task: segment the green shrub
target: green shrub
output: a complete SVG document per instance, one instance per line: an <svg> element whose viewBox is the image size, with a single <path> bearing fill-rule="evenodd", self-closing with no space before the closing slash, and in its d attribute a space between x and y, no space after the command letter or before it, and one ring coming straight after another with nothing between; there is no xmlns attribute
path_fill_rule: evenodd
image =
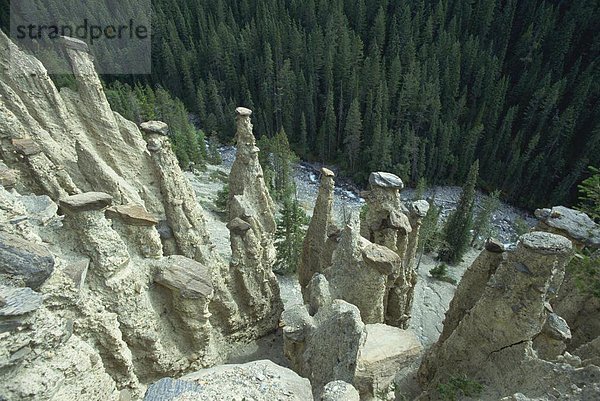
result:
<svg viewBox="0 0 600 401"><path fill-rule="evenodd" d="M229 188L229 186L226 182L221 190L217 192L217 197L215 200L215 205L217 209L217 211L222 212L224 213L228 211Z"/></svg>
<svg viewBox="0 0 600 401"><path fill-rule="evenodd" d="M441 383L437 385L437 390L442 400L449 401L455 401L459 399L459 397L477 397L482 393L484 386L479 382L469 379L465 375L460 377L451 377L447 383Z"/></svg>
<svg viewBox="0 0 600 401"><path fill-rule="evenodd" d="M447 282L452 284L456 284L456 279L455 281L452 277L448 276L448 267L446 264L442 263L430 270L429 272L432 277L433 278L438 280Z"/></svg>

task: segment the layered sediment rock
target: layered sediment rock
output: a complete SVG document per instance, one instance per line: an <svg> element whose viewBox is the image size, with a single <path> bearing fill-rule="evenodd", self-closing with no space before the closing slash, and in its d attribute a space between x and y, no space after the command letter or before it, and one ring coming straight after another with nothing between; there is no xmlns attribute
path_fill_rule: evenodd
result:
<svg viewBox="0 0 600 401"><path fill-rule="evenodd" d="M583 291L577 281L583 279L575 274L579 260L575 258L564 274L564 281L561 286L554 284L550 302L555 313L566 321L571 331L572 336L567 343L567 350L573 351L582 345L591 341L600 335L600 299L592 294ZM564 236L570 240L575 248L580 249L586 248L587 251L596 252L600 249L600 226L592 221L585 213L559 206L548 209L539 209L534 213L539 220L536 230L555 233Z"/></svg>
<svg viewBox="0 0 600 401"><path fill-rule="evenodd" d="M388 248L372 243L360 236L358 228L348 225L341 233L339 243L333 254L332 265L325 270L324 274L328 281L332 299L342 299L358 307L361 313L362 320L366 323L385 323L387 315L394 313L390 309L402 308L401 313L408 313L400 303L392 305L388 304L388 296L391 288L397 281L397 277L402 274L402 263L400 257Z"/></svg>
<svg viewBox="0 0 600 401"><path fill-rule="evenodd" d="M360 313L357 307L341 300L336 300L320 309L314 316L310 316L306 307L299 305L285 311L282 317L284 328L284 353L289 360L293 369L300 375L309 379L313 387L315 398L319 398L324 386L331 381L342 380L351 384L354 379L357 363L359 348L364 341L364 325L360 317Z"/></svg>
<svg viewBox="0 0 600 401"><path fill-rule="evenodd" d="M275 259L274 236L276 228L274 205L264 181L263 172L258 159L258 153L250 119L251 111L241 107L237 109L237 131L236 135L237 153L229 178L229 224L232 255L230 263L231 291L237 304L240 323L245 326L245 330L253 332L257 337L275 330L284 305L279 297L279 287L272 269Z"/></svg>
<svg viewBox="0 0 600 401"><path fill-rule="evenodd" d="M77 399L102 400L140 398L143 384L164 376L173 376L214 364L227 356L219 350L219 342L253 338L275 327L281 306L269 263L273 258L272 234L275 228L272 203L259 184L258 162L236 166L241 187L233 185L238 202L234 213L251 226L244 235L239 228L231 240L246 268L235 271L216 255L206 230L203 212L170 147L168 126L161 122L148 122L140 128L111 110L87 49L76 41L66 41L65 52L76 79L77 90L57 89L39 61L21 51L0 31L0 183L14 192L0 188L0 232L4 239L0 255L7 263L0 275L0 283L11 297L6 316L0 316L0 360L10 364L1 372L0 393L10 399ZM22 286L31 286L44 298L39 306L39 297ZM244 288L255 292L247 298ZM37 194L23 198L19 193ZM16 311L24 312L17 317L11 315Z"/></svg>
<svg viewBox="0 0 600 401"><path fill-rule="evenodd" d="M543 377L553 383L553 387L565 399L576 399L582 391L588 391L598 368L591 366L583 370L564 363L556 364L538 358L532 347L532 342L544 329L549 313L547 306L548 291L555 276L562 274L571 254L572 244L566 238L550 233L535 232L522 236L515 251L509 252L505 255L484 253L466 275L467 280L458 285L466 288L457 292L459 299L451 306L443 335L430 354L424 360L420 370L420 377L431 389L453 377L464 375L468 378L486 384L482 398L500 397L520 391L530 397L544 396L546 389L539 385L538 378ZM483 291L478 290L489 271L493 272ZM476 300L466 296L469 290L481 292Z"/></svg>
<svg viewBox="0 0 600 401"><path fill-rule="evenodd" d="M310 379L316 399L322 394L323 399L334 399L333 384L325 386L330 381L342 381L354 385L363 397L368 398L387 390L397 371L411 365L420 355L421 347L414 333L382 324L364 324L361 318L362 312L354 305L340 299L331 299L334 290L323 275L316 273L307 286L307 304L295 306L285 311L282 316L285 355L290 361L292 368L301 375ZM348 397L352 396L352 391L347 389L341 392L349 391Z"/></svg>
<svg viewBox="0 0 600 401"><path fill-rule="evenodd" d="M328 238L336 229L333 223L333 215L332 211L334 191L334 174L330 169L321 168L321 182L312 217L304 239L302 255L298 267L298 277L302 290L306 287L315 273L321 273L329 266L328 259L325 255L325 249Z"/></svg>
<svg viewBox="0 0 600 401"><path fill-rule="evenodd" d="M420 229L423 218L428 214L429 204L425 201L416 201L411 203L408 208L402 203L399 192L404 186L401 179L393 174L381 172L375 172L370 175L369 182L369 190L365 198L369 209L361 226L362 234L372 242L386 247L397 253L401 260L401 267L395 276L395 280L390 286L386 319L386 323L395 326L404 328L408 327L417 277L414 267Z"/></svg>

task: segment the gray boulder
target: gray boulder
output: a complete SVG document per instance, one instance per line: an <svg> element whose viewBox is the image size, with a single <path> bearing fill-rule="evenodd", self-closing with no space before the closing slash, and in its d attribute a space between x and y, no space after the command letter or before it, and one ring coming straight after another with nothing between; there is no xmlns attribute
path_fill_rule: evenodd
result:
<svg viewBox="0 0 600 401"><path fill-rule="evenodd" d="M391 173L383 172L372 172L369 177L369 182L370 186L379 186L377 187L396 189L400 190L404 188L404 185L401 179L397 176Z"/></svg>
<svg viewBox="0 0 600 401"><path fill-rule="evenodd" d="M0 275L4 275L9 280L24 284L26 286L36 289L44 283L54 270L54 259L50 252L43 246L27 241L13 235L5 233L0 233Z"/></svg>
<svg viewBox="0 0 600 401"><path fill-rule="evenodd" d="M299 376L295 373L268 360L261 360L243 364L222 365L192 373L177 380L167 378L150 385L143 399L145 401L173 401L196 400L243 400L268 401L284 399L291 401L312 401L311 386L308 380Z"/></svg>
<svg viewBox="0 0 600 401"><path fill-rule="evenodd" d="M101 210L111 205L113 199L111 195L101 192L88 192L65 197L59 200L59 205L62 210L68 213L72 213L95 210Z"/></svg>
<svg viewBox="0 0 600 401"><path fill-rule="evenodd" d="M0 316L19 316L38 309L42 304L43 300L43 296L40 294L27 287L21 288L8 287L0 285Z"/></svg>

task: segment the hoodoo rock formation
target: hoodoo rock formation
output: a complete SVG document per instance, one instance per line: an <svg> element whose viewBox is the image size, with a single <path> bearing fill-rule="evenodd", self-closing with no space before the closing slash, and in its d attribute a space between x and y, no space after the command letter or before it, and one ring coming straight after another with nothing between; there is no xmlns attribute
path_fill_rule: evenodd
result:
<svg viewBox="0 0 600 401"><path fill-rule="evenodd" d="M422 348L413 332L381 324L364 324L361 318L362 312L354 305L343 300L332 298L333 289L323 275L317 273L309 283L306 290L307 304L294 306L284 312L282 318L284 345L284 352L294 370L302 376L310 379L317 400L323 391L327 392L327 382L341 380L355 386L359 391L362 397L369 398L382 391L386 391L393 379L396 372L412 364L420 355Z"/></svg>
<svg viewBox="0 0 600 401"><path fill-rule="evenodd" d="M431 389L453 377L465 376L472 380L485 384L483 399L494 399L520 391L530 397L544 396L547 389L539 384L539 377L551 381L553 388L560 389L561 399L587 399L578 397L597 390L597 386L592 385L594 375L598 375L598 368L593 366L582 368L572 366L567 363L554 364L539 357L532 345L537 336L546 332L545 325L551 313L548 306L549 289L554 277L562 275L572 252L571 242L564 237L550 233L534 232L521 237L515 251L505 252L490 244L471 267L460 284L444 324L444 331L438 342L424 359L420 369L420 377Z"/></svg>
<svg viewBox="0 0 600 401"><path fill-rule="evenodd" d="M600 338L600 299L592 294L582 291L577 280L587 280L587 277L578 277L575 273L579 259L575 258L565 272L562 286L553 285L553 293L550 302L558 319L549 320L547 327L563 326L562 322L568 325L569 332L563 329L551 330L549 334L553 344L562 349L565 345L569 352L575 353L583 358L600 357L600 353L595 347L585 348L591 351L596 349L595 354L580 354L577 349ZM585 213L564 207L560 206L549 209L539 209L534 213L539 220L536 230L555 233L568 238L576 249L580 250L585 249L591 253L600 252L600 226L590 219Z"/></svg>
<svg viewBox="0 0 600 401"><path fill-rule="evenodd" d="M322 273L326 267L328 267L331 261L327 259L325 248L328 241L329 235L338 231L333 222L333 214L332 209L334 197L334 174L330 169L321 168L321 181L312 217L304 239L302 255L298 267L298 275L301 288L304 290L315 273Z"/></svg>
<svg viewBox="0 0 600 401"><path fill-rule="evenodd" d="M233 342L251 340L275 329L281 309L278 288L270 269L273 256L273 206L266 189L255 153L249 118L241 113L238 120L240 157L232 177L232 245L234 259L230 265L214 252L201 208L171 149L168 126L161 122L147 122L138 127L111 110L87 49L76 41L65 41L65 51L76 79L77 90L57 89L39 60L22 52L0 31L0 151L3 188L0 188L0 262L0 376L0 395L10 400L81 399L100 400L141 399L146 384L165 376L176 376L223 361Z"/></svg>
<svg viewBox="0 0 600 401"><path fill-rule="evenodd" d="M276 228L274 204L266 187L261 166L258 159L258 152L250 118L251 111L240 106L237 110L237 131L236 135L237 151L236 158L229 176L229 222L227 226L230 232L232 255L230 264L231 290L238 306L238 312L245 331L253 332L258 337L274 331L283 310L283 305L279 295L279 287L272 269L275 259L274 236Z"/></svg>
<svg viewBox="0 0 600 401"><path fill-rule="evenodd" d="M410 204L408 208L402 203L399 192L404 186L402 180L393 174L381 172L375 172L370 175L369 180L370 191L365 194L368 209L361 227L362 234L372 242L384 246L397 253L400 259L400 268L394 276L394 281L388 285L389 289L388 304L385 322L391 325L404 328L408 326L417 277L414 268L414 261L418 245L418 238L422 219L428 214L429 204L425 201L417 201Z"/></svg>

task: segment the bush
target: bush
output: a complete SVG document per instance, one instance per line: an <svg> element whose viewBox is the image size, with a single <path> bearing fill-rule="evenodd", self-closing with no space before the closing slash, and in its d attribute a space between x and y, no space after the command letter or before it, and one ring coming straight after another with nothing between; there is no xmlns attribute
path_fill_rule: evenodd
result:
<svg viewBox="0 0 600 401"><path fill-rule="evenodd" d="M575 255L568 267L574 278L576 286L579 292L585 295L590 295L596 298L600 299L600 251L593 254L587 249L585 249Z"/></svg>
<svg viewBox="0 0 600 401"><path fill-rule="evenodd" d="M482 393L484 386L478 382L467 378L465 375L461 377L451 377L447 383L441 383L437 386L437 390L442 400L455 401L461 397L477 397Z"/></svg>
<svg viewBox="0 0 600 401"><path fill-rule="evenodd" d="M513 223L513 227L516 233L519 237L530 232L530 227L526 221L522 218L521 217L517 217Z"/></svg>
<svg viewBox="0 0 600 401"><path fill-rule="evenodd" d="M446 264L442 263L430 270L429 272L432 277L433 278L438 280L447 282L452 284L456 284L456 280L455 280L449 276L448 275L448 267Z"/></svg>
<svg viewBox="0 0 600 401"><path fill-rule="evenodd" d="M228 211L229 188L228 184L224 184L223 188L217 193L217 197L215 200L215 205L217 209L217 211L222 212L224 213Z"/></svg>

